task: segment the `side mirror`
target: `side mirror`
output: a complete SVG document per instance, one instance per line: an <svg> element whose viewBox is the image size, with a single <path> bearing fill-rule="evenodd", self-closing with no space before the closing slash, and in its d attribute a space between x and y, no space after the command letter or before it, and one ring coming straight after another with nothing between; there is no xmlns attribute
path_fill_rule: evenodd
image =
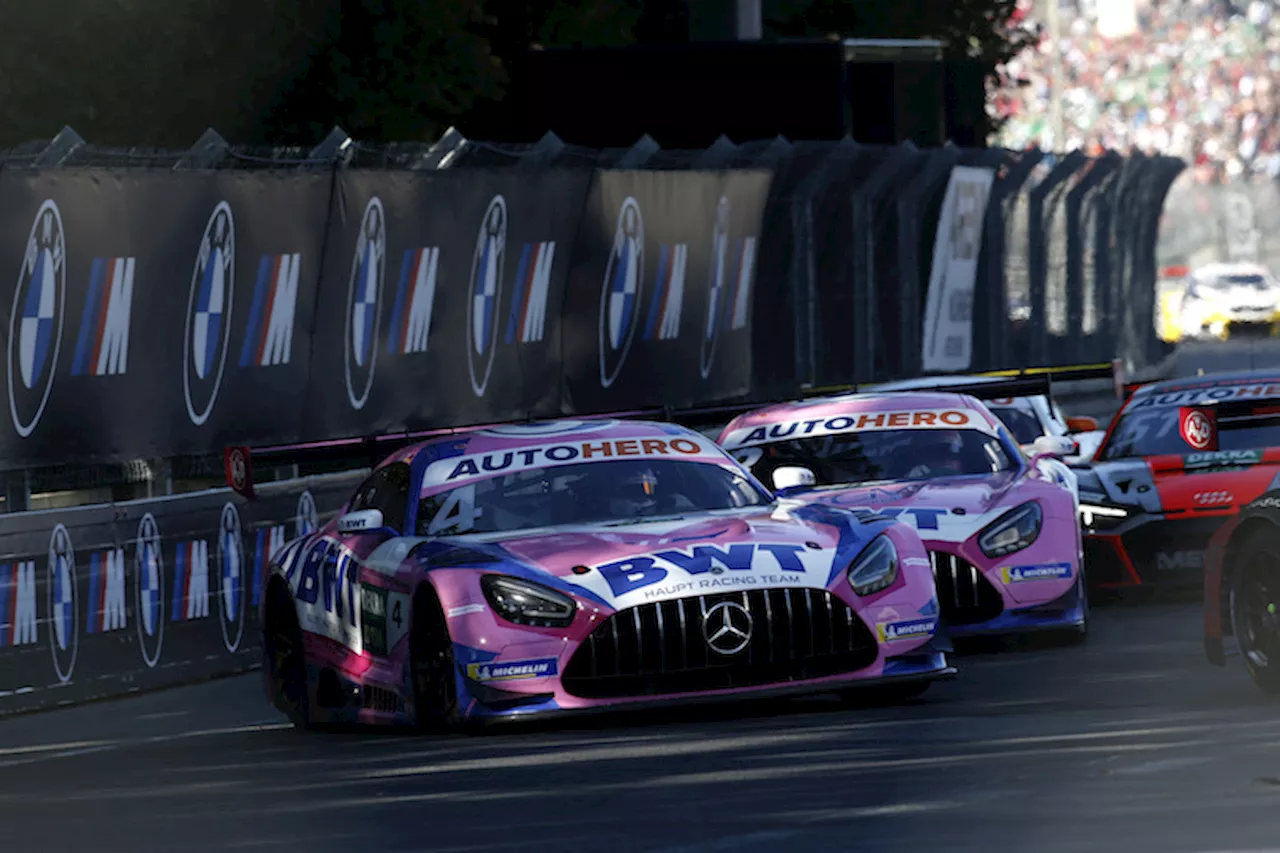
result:
<svg viewBox="0 0 1280 853"><path fill-rule="evenodd" d="M364 533L372 533L384 528L384 521L382 512L377 509L367 509L347 513L339 518L336 525L338 533L346 535L356 535Z"/></svg>
<svg viewBox="0 0 1280 853"><path fill-rule="evenodd" d="M812 486L816 484L816 478L813 472L807 468L798 466L783 466L776 469L772 475L772 481L775 491L780 491L791 488Z"/></svg>
<svg viewBox="0 0 1280 853"><path fill-rule="evenodd" d="M1097 420L1091 417L1070 417L1066 419L1066 426L1071 434L1095 431L1099 428Z"/></svg>
<svg viewBox="0 0 1280 853"><path fill-rule="evenodd" d="M1078 446L1074 440L1064 436L1039 436L1032 445L1032 451L1035 456L1044 456L1058 458L1074 455L1078 450Z"/></svg>

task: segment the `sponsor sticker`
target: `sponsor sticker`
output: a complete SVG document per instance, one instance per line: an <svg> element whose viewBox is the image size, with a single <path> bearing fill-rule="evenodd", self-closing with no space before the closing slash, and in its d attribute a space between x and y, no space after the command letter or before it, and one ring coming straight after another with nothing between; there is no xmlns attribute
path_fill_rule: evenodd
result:
<svg viewBox="0 0 1280 853"><path fill-rule="evenodd" d="M1212 451L1217 449L1217 436L1215 412L1211 409L1194 407L1180 407L1179 414L1180 433L1184 441L1196 451Z"/></svg>
<svg viewBox="0 0 1280 853"><path fill-rule="evenodd" d="M789 421L735 430L724 439L723 446L729 449L805 437L874 431L910 429L977 429L994 435L997 429L976 411L965 409L917 410L866 412L831 417Z"/></svg>
<svg viewBox="0 0 1280 853"><path fill-rule="evenodd" d="M1001 577L1005 584L1034 581L1069 579L1074 575L1070 563L1053 563L1023 566L1002 567L1000 571Z"/></svg>
<svg viewBox="0 0 1280 853"><path fill-rule="evenodd" d="M876 624L877 633L881 643L907 639L931 636L936 632L937 622L936 618L920 618L909 620Z"/></svg>
<svg viewBox="0 0 1280 853"><path fill-rule="evenodd" d="M472 663L468 665L468 677L475 681L484 682L519 680L552 676L558 674L558 660L554 657L521 661L494 663Z"/></svg>
<svg viewBox="0 0 1280 853"><path fill-rule="evenodd" d="M711 443L688 437L677 437L669 439L645 438L568 442L489 452L439 460L429 466L423 477L424 495L440 485L460 483L470 479L565 464L606 461L619 458L660 458L673 459L701 457L705 460L724 461L724 457Z"/></svg>
<svg viewBox="0 0 1280 853"><path fill-rule="evenodd" d="M1229 451L1218 451L1189 454L1183 457L1183 469L1189 471L1198 469L1242 467L1249 466L1261 463L1263 458L1263 450L1231 450Z"/></svg>

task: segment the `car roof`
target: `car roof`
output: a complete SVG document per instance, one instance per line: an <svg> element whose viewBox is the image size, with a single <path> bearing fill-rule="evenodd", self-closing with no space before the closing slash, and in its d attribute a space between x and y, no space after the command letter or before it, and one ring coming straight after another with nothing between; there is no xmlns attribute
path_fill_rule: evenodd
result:
<svg viewBox="0 0 1280 853"><path fill-rule="evenodd" d="M865 392L873 392L899 390L910 390L920 388L935 388L941 385L955 386L985 384L1000 381L1000 377L976 375L926 376L880 383L873 385L863 386L861 390Z"/></svg>
<svg viewBox="0 0 1280 853"><path fill-rule="evenodd" d="M1132 395L1131 399L1141 399L1151 396L1212 387L1217 385L1260 384L1280 383L1280 370L1241 370L1170 379L1143 386Z"/></svg>

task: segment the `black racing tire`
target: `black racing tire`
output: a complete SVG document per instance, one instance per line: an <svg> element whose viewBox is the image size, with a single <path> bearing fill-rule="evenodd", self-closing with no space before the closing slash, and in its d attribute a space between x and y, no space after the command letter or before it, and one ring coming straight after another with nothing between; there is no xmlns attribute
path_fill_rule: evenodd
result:
<svg viewBox="0 0 1280 853"><path fill-rule="evenodd" d="M1248 535L1233 554L1229 592L1229 609L1231 624L1242 660L1254 683L1267 694L1280 695L1280 543L1270 531L1258 530Z"/></svg>
<svg viewBox="0 0 1280 853"><path fill-rule="evenodd" d="M264 628L264 664L268 669L273 705L284 713L297 731L308 731L314 728L311 718L309 690L302 636L294 602L285 583L273 583L269 589Z"/></svg>
<svg viewBox="0 0 1280 853"><path fill-rule="evenodd" d="M410 661L414 706L418 728L426 732L441 733L455 730L461 727L462 717L457 700L457 674L452 644L443 610L433 590L425 583L415 596L413 604L413 620L410 638Z"/></svg>

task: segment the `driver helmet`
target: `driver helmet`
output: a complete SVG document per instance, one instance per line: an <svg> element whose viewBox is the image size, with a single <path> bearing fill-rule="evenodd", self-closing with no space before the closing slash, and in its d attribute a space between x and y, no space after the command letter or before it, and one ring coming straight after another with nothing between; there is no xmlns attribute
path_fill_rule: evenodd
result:
<svg viewBox="0 0 1280 853"><path fill-rule="evenodd" d="M652 468L646 467L633 469L619 478L615 472L610 473L608 481L603 491L608 495L608 507L610 516L620 518L642 516L654 514L657 509L657 493L658 479ZM600 466L606 468L613 466Z"/></svg>

